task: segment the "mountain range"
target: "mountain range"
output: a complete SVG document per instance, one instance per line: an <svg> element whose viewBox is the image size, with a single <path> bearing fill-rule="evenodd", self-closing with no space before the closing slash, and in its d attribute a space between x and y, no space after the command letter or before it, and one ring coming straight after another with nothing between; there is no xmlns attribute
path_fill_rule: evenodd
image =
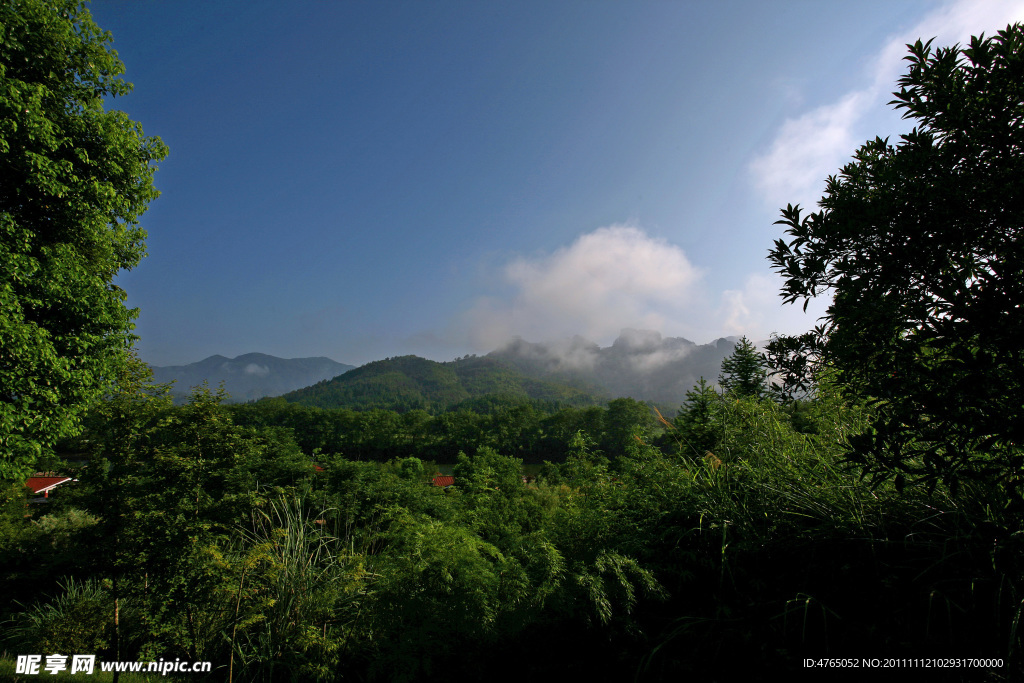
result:
<svg viewBox="0 0 1024 683"><path fill-rule="evenodd" d="M681 337L663 338L659 332L626 328L610 347L602 347L579 336L557 342L531 343L517 338L503 348L492 352L488 356L509 362L529 376L545 378L550 381L565 381L579 385L599 386L610 397L630 397L670 407L682 404L686 394L702 377L712 384L717 381L722 361L733 352L738 337L724 337L702 346Z"/></svg>
<svg viewBox="0 0 1024 683"><path fill-rule="evenodd" d="M357 368L325 358L283 359L255 352L231 359L218 355L184 366L153 367L156 382L177 381L174 392L180 402L192 387L206 381L214 388L221 382L234 401L246 401L278 395L288 401L325 408L386 409L404 411L418 408L436 412L496 394L545 402L554 405L592 405L618 396L650 401L673 412L701 377L714 384L723 359L733 352L737 338L729 336L701 346L679 336L666 338L656 331L624 329L608 348L578 336L556 342L532 343L519 338L484 356L468 356L444 363L413 356L402 356L375 361Z"/></svg>
<svg viewBox="0 0 1024 683"><path fill-rule="evenodd" d="M277 396L347 372L355 367L324 357L285 359L261 353L250 353L231 358L215 355L197 362L181 366L151 366L157 383L175 382L172 393L178 403L189 395L191 388L206 382L215 390L222 381L225 389L233 401L243 402L270 396Z"/></svg>

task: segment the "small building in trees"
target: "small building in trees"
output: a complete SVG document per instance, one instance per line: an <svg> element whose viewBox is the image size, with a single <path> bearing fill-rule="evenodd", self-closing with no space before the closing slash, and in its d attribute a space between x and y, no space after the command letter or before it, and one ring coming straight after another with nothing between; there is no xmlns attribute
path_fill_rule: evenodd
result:
<svg viewBox="0 0 1024 683"><path fill-rule="evenodd" d="M434 486L445 488L454 485L454 475L443 475L439 473L433 477L431 481Z"/></svg>
<svg viewBox="0 0 1024 683"><path fill-rule="evenodd" d="M37 498L34 502L48 502L49 497L49 493L58 487L74 480L70 477L57 475L50 473L37 473L26 480L25 485L31 490L33 495L38 497L42 493L42 499Z"/></svg>

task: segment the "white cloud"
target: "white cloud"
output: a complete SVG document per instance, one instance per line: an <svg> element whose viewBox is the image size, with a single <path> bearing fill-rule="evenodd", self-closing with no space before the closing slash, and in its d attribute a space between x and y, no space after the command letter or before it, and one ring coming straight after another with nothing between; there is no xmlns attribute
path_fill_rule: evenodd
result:
<svg viewBox="0 0 1024 683"><path fill-rule="evenodd" d="M723 291L717 317L725 334L739 336L745 335L750 339L756 341L767 339L772 333L787 334L799 334L813 328L831 303L831 297L827 295L812 299L805 314L802 303L783 304L779 294L782 282L776 274L753 273L748 276L742 289Z"/></svg>
<svg viewBox="0 0 1024 683"><path fill-rule="evenodd" d="M270 372L269 367L256 364L257 363L249 363L244 369L245 374L255 375L261 377L267 376Z"/></svg>
<svg viewBox="0 0 1024 683"><path fill-rule="evenodd" d="M513 259L494 271L499 286L510 287L509 295L479 297L469 311L438 340L454 340L479 353L503 347L516 336L544 344L543 358L556 358L570 367L590 367L594 361L594 350L574 335L604 346L622 333L624 342L634 347L634 363L648 370L688 354L688 347L666 349L649 340L661 336L644 331L652 330L668 336L681 336L700 344L722 336L745 336L759 342L775 334L802 334L817 325L832 301L828 294L813 298L804 312L802 302L784 305L780 296L782 278L768 270L748 274L740 287L721 291L716 298L702 281L704 271L692 264L682 249L632 226L616 225L584 234L569 245L546 255Z"/></svg>
<svg viewBox="0 0 1024 683"><path fill-rule="evenodd" d="M854 125L863 113L864 102L870 98L866 92L850 93L838 103L818 108L796 119L786 120L767 153L753 160L750 167L754 175L757 188L764 198L774 206L790 203L812 206L821 193L824 179L835 172L857 147L858 141L853 132Z"/></svg>
<svg viewBox="0 0 1024 683"><path fill-rule="evenodd" d="M681 317L688 304L692 303L701 272L693 266L680 248L660 239L653 238L635 226L615 225L584 234L571 244L549 255L512 260L501 273L504 284L513 286L513 296L508 300L481 297L468 315L474 346L484 349L493 348L515 335L530 339L549 340L578 334L597 341L607 339L626 327L662 330Z"/></svg>
<svg viewBox="0 0 1024 683"><path fill-rule="evenodd" d="M862 130L862 120L868 112L883 111L905 67L906 44L935 37L933 45L938 47L967 42L972 34L984 33L989 35L1011 23L1024 20L1024 0L956 0L936 9L907 31L889 37L868 69L869 85L848 93L835 102L823 105L784 123L766 152L753 160L749 166L756 188L769 205L775 207L791 202L813 207L821 195L826 177L837 172L850 158L859 144L876 135L894 134L899 131Z"/></svg>

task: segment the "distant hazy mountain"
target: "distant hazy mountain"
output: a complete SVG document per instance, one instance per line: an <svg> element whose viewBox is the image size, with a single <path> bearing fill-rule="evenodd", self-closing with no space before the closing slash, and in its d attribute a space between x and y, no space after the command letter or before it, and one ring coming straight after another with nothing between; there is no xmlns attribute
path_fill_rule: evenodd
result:
<svg viewBox="0 0 1024 683"><path fill-rule="evenodd" d="M155 381L159 383L177 381L172 390L177 398L187 396L193 387L207 381L212 389L216 389L223 380L226 390L234 401L243 402L269 396L276 396L338 376L356 367L337 362L325 357L285 359L259 353L249 353L230 359L220 355L215 355L198 362L182 366L152 367Z"/></svg>
<svg viewBox="0 0 1024 683"><path fill-rule="evenodd" d="M683 338L664 338L656 331L624 329L611 346L604 348L579 336L559 342L531 343L518 338L502 349L491 352L488 357L505 360L531 376L545 379L587 383L599 386L610 396L626 396L641 400L647 400L669 407L681 405L686 393L702 377L712 384L717 381L722 360L732 353L737 337L722 338L706 345L699 345Z"/></svg>
<svg viewBox="0 0 1024 683"><path fill-rule="evenodd" d="M288 401L324 408L372 409L378 408L402 411L421 409L436 413L468 401L496 396L532 399L568 405L593 405L604 399L553 378L549 380L527 376L512 364L496 358L474 356L447 362L438 362L411 355L374 361L338 377L283 395Z"/></svg>

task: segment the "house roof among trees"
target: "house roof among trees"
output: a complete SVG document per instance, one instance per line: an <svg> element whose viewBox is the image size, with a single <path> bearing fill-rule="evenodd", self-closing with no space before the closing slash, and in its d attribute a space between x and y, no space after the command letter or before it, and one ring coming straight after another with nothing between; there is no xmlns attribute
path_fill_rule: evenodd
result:
<svg viewBox="0 0 1024 683"><path fill-rule="evenodd" d="M454 476L450 475L439 475L434 476L432 480L433 485L441 487L445 487L450 486L454 484Z"/></svg>
<svg viewBox="0 0 1024 683"><path fill-rule="evenodd" d="M48 495L48 492L60 485L72 480L72 477L62 476L53 476L38 475L27 478L25 485L30 488L35 495L41 494Z"/></svg>

